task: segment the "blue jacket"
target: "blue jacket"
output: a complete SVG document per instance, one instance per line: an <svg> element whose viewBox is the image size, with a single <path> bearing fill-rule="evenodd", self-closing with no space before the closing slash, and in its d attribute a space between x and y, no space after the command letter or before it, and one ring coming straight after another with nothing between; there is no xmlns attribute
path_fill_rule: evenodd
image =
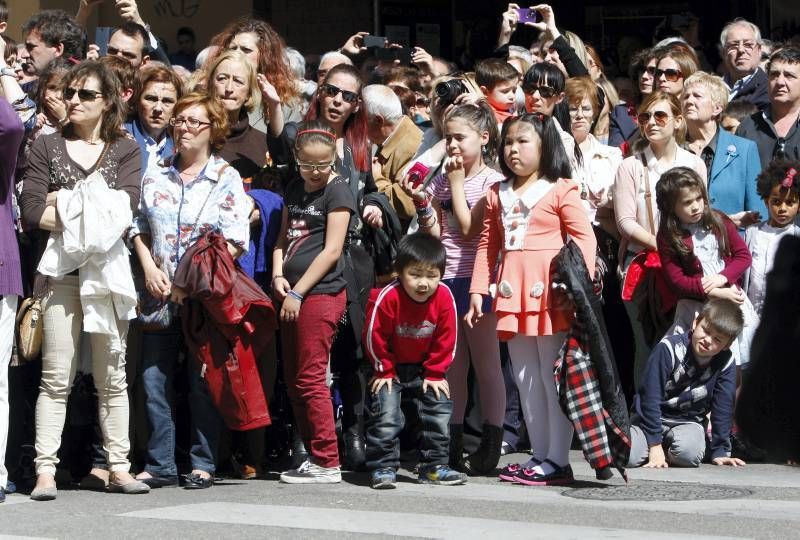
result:
<svg viewBox="0 0 800 540"><path fill-rule="evenodd" d="M149 156L147 146L147 142L155 142L151 136L142 128L137 120L133 120L125 123L123 127L132 135L138 144L141 150L142 162L142 169L141 167L142 177L147 172L149 160ZM162 147L157 150L159 163L164 160L173 156L174 152L174 143L169 133L165 134L166 140Z"/></svg>
<svg viewBox="0 0 800 540"><path fill-rule="evenodd" d="M713 419L712 426L711 458L730 456L730 434L733 418L736 383L736 366L730 350L722 351L711 359L710 366L712 373L706 381L701 381L699 371L695 380L690 380L679 386L672 384L679 366L697 365L691 346L691 332L685 334L668 336L661 340L652 351L635 398L633 423L640 426L649 445L660 443L662 439L662 425L673 425L693 422L705 426L706 416L710 411Z"/></svg>
<svg viewBox="0 0 800 540"><path fill-rule="evenodd" d="M757 146L753 141L731 134L719 127L719 131L715 154L708 179L709 201L712 207L729 215L745 210L760 212L762 219L767 219L767 209L763 201L759 196L756 189L756 177L761 173L761 164Z"/></svg>

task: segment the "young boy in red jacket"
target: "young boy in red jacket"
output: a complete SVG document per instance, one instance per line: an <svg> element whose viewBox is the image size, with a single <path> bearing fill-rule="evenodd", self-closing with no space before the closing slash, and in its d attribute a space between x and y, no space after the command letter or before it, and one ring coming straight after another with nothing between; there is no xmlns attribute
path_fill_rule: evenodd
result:
<svg viewBox="0 0 800 540"><path fill-rule="evenodd" d="M376 489L394 489L400 454L398 436L404 425L404 418L400 410L401 394L411 392L423 427L420 444L419 482L448 485L464 484L467 476L448 467L449 435L449 420L453 409L445 374L454 359L457 333L455 300L450 289L440 282L445 266L445 251L439 239L425 233L416 233L402 238L394 264L398 279L380 290L374 290L368 305L363 343L375 373L370 381L371 403L367 413L366 446L367 467L372 476L371 486Z"/></svg>

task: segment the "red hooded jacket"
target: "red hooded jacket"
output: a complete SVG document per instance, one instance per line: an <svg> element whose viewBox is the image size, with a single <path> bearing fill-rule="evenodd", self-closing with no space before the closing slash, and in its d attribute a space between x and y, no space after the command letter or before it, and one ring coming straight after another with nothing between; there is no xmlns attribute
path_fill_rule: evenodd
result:
<svg viewBox="0 0 800 540"><path fill-rule="evenodd" d="M181 312L184 336L189 350L200 365L201 372L207 383L212 400L230 429L248 430L266 426L271 423L256 360L270 342L277 326L275 312L272 302L263 291L234 261L227 248L227 242L222 235L212 232L200 238L182 257L174 277L174 285L185 290L188 295Z"/></svg>

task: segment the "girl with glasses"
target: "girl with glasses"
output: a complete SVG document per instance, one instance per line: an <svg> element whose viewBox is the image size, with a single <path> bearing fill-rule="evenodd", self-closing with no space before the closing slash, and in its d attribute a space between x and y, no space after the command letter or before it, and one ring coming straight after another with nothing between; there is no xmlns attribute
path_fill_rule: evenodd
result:
<svg viewBox="0 0 800 540"><path fill-rule="evenodd" d="M683 90L685 79L700 69L697 56L689 46L678 43L672 43L657 56L656 68L654 72L654 87L679 98Z"/></svg>
<svg viewBox="0 0 800 540"><path fill-rule="evenodd" d="M702 160L679 146L684 142L686 129L679 102L673 95L658 90L648 96L639 107L638 121L641 134L647 143L643 150L624 159L617 172L614 184L614 206L616 222L621 236L619 260L623 274L627 271L635 255L644 250L657 251L656 237L658 220L658 210L655 203L655 188L662 174L676 166L689 167L705 180L706 168ZM644 328L640 320L637 304L633 301L626 301L625 306L628 313L635 340L634 382L638 383L640 375L646 364L653 343L647 339ZM650 336L657 342L662 335Z"/></svg>
<svg viewBox="0 0 800 540"><path fill-rule="evenodd" d="M23 220L27 230L33 231L39 256L43 253L49 231L62 231L63 223L56 206L59 189L71 190L94 173L99 173L110 188L128 194L131 209L136 210L139 201L141 174L140 150L136 142L127 138L122 128L126 108L121 100L120 83L108 68L99 62L86 61L70 69L63 80L67 122L60 132L39 136L31 148L20 201ZM58 280L37 276L35 286L37 292L43 294L44 337L42 347L42 377L36 411L36 460L37 482L31 496L34 500L51 500L57 496L55 475L66 412L66 400L79 363L80 335L84 320L78 273L74 272ZM130 475L128 423L129 417L125 365L125 340L129 316L115 315L111 323L116 329L116 341L113 334L91 333L92 370L99 401L99 414L110 471L109 490L124 493L145 493L150 489Z"/></svg>

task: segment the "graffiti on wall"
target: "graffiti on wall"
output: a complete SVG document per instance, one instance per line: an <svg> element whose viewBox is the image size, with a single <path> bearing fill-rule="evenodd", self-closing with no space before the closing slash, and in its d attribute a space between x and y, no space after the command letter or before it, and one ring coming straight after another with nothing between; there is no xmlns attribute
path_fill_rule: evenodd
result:
<svg viewBox="0 0 800 540"><path fill-rule="evenodd" d="M154 9L158 16L163 17L168 16L175 17L192 18L198 13L200 6L201 0L157 0L154 4Z"/></svg>

